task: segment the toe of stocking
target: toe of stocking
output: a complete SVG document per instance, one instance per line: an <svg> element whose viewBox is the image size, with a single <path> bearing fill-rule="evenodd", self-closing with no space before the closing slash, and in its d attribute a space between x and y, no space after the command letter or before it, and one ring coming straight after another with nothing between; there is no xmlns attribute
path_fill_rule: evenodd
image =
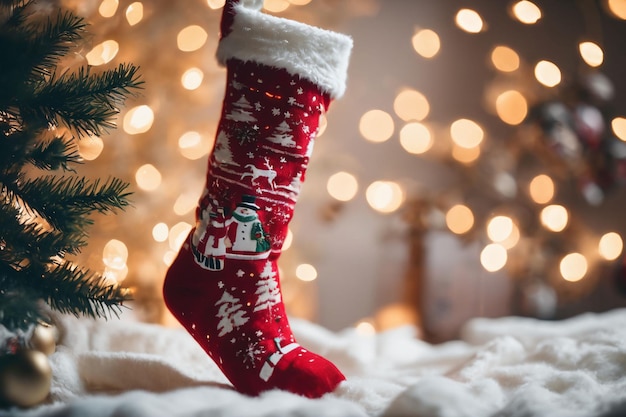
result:
<svg viewBox="0 0 626 417"><path fill-rule="evenodd" d="M318 355L301 348L297 351L293 352L293 356L278 365L271 382L277 388L288 391L311 398L317 398L332 391L346 378L333 363Z"/></svg>

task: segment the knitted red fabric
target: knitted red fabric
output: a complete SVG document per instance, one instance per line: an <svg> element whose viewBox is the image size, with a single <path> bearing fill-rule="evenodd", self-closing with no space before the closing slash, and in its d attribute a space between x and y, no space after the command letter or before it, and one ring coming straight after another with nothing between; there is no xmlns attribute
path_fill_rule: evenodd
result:
<svg viewBox="0 0 626 417"><path fill-rule="evenodd" d="M218 365L235 387L241 392L254 395L268 389L279 388L309 397L317 397L333 390L344 378L340 371L330 362L298 345L290 329L282 299L276 262L282 246L311 153L320 115L329 106L330 98L310 82L281 69L256 63L230 59L227 64L227 86L215 145L209 160L206 187L196 214L197 224L167 274L164 286L164 298L169 309Z"/></svg>

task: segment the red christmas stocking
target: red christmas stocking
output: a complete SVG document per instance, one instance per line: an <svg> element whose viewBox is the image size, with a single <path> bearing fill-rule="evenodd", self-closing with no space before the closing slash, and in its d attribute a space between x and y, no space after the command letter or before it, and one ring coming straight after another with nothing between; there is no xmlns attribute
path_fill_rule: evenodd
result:
<svg viewBox="0 0 626 417"><path fill-rule="evenodd" d="M313 146L320 114L326 110L331 100L343 94L352 40L346 36L260 13L260 1L227 1L222 20L222 35L217 54L219 62L227 67L227 85L217 137L209 162L205 189L198 208L196 225L167 274L164 285L164 297L168 308L218 365L238 391L253 395L269 389L278 388L309 397L318 397L333 390L345 378L331 362L299 346L290 329L282 300L276 262L279 256Z"/></svg>

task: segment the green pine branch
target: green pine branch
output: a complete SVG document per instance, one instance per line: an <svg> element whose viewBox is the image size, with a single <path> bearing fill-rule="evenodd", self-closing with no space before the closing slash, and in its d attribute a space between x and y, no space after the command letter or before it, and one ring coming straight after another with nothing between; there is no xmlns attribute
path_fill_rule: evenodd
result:
<svg viewBox="0 0 626 417"><path fill-rule="evenodd" d="M37 143L37 139L43 130L41 129L34 131L30 129L23 129L19 130L12 127L7 123L1 124L3 118L2 109L0 109L0 123L2 142L3 152L0 152L0 173L5 172L16 172L21 170L25 164L29 162L28 154Z"/></svg>
<svg viewBox="0 0 626 417"><path fill-rule="evenodd" d="M63 257L68 254L73 255L78 254L81 248L87 245L86 235L82 233L63 233L55 229L43 228L40 224L32 222L28 223L19 220L20 214L18 209L9 205L0 205L0 225L4 246L0 253L0 262L15 268L26 259L44 264L57 257Z"/></svg>
<svg viewBox="0 0 626 417"><path fill-rule="evenodd" d="M82 162L76 142L83 135L101 134L116 126L113 121L125 99L142 87L137 66L122 63L116 68L96 72L90 67L84 67L72 72L61 72L56 68L60 60L78 44L85 33L86 25L82 19L69 12L60 11L44 17L36 16L33 7L35 0L0 0L0 134L0 277L0 324L12 329L23 328L43 318L40 310L41 300L59 312L92 317L109 317L120 312L120 305L131 297L127 290L109 284L100 274L73 264L64 258L69 255L76 255L87 243L87 228L93 224L92 214L109 214L129 206L129 184L116 178L90 180L76 174L73 166ZM63 125L69 128L70 135L54 135L54 128ZM52 172L44 176L39 172Z"/></svg>
<svg viewBox="0 0 626 417"><path fill-rule="evenodd" d="M5 93L0 95L0 107L12 107L18 102L27 98L29 90L28 86L44 81L52 75L60 58L66 55L84 33L85 24L82 19L68 12L59 14L54 17L50 17L42 24L34 19L30 18L32 1L27 1L21 6L15 8L10 19L0 26L0 54L3 58L0 62L0 91Z"/></svg>
<svg viewBox="0 0 626 417"><path fill-rule="evenodd" d="M0 323L9 329L27 329L30 324L35 323L41 320L45 320L42 313L41 307L38 301L39 299L36 294L24 290L18 291L8 291L4 289L3 281L0 275L0 278L0 294Z"/></svg>
<svg viewBox="0 0 626 417"><path fill-rule="evenodd" d="M25 159L34 166L42 170L47 170L52 171L59 170L75 172L75 170L69 165L74 164L78 164L82 162L82 158L78 152L78 148L73 140L69 140L64 137L55 137L47 143L38 143L33 146L25 156Z"/></svg>
<svg viewBox="0 0 626 417"><path fill-rule="evenodd" d="M89 67L83 67L74 73L66 73L47 81L39 83L34 89L33 94L21 109L21 113L25 119L36 118L45 119L51 126L57 126L59 120L66 126L78 133L79 137L91 134L99 135L116 126L112 119L119 111L116 106L126 97L133 94L132 90L140 87L142 83L138 78L138 68L127 64L121 64L115 69L106 71L95 75Z"/></svg>
<svg viewBox="0 0 626 417"><path fill-rule="evenodd" d="M129 298L127 289L107 283L106 279L101 275L85 269L78 268L68 262L47 272L44 279L36 279L34 283L40 296L56 311L72 314L78 317L82 315L94 318L107 318L113 315L117 316L121 311L120 306Z"/></svg>
<svg viewBox="0 0 626 417"><path fill-rule="evenodd" d="M32 214L40 217L56 229L66 232L79 232L93 222L86 216L92 212L105 213L124 208L128 206L130 193L126 191L129 184L117 178L111 178L103 183L98 179L90 181L84 177L74 176L55 176L51 175L30 179L23 179L17 183L7 185L7 197L14 201L20 200L24 202L24 209Z"/></svg>

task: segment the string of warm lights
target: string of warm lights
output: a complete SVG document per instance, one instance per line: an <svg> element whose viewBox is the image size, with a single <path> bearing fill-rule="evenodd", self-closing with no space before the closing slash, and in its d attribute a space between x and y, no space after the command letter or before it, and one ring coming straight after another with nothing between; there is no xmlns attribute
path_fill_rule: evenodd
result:
<svg viewBox="0 0 626 417"><path fill-rule="evenodd" d="M399 132L400 145L407 152L418 156L430 150L435 139L433 131L424 120L428 117L429 109L428 99L421 92L413 90L403 90L396 96L393 107L397 117L406 122ZM497 214L486 220L486 234L490 242L485 245L479 258L485 270L493 272L506 267L508 252L520 241L521 233L519 226L514 218ZM570 222L570 211L561 204L550 204L556 193L554 180L546 174L538 174L527 185L531 199L538 205L546 205L540 211L540 222L546 230L556 233L564 231ZM452 141L451 158L467 166L475 163L480 156L486 133L480 123L466 118L451 121L448 133ZM501 121L508 125L517 126L526 120L529 110L528 100L522 91L510 89L495 94L494 109ZM358 129L365 140L376 143L384 142L393 137L395 129L393 116L383 110L372 109L362 115ZM394 182L377 182L367 187L367 201L374 209L384 213L394 211L399 208L404 197L402 187ZM470 207L462 204L455 204L447 210L445 217L446 227L455 234L463 235L475 228L475 216ZM503 73L511 73L519 70L523 63L519 54L507 45L496 45L489 56L494 69ZM431 59L436 56L441 46L439 35L433 29L419 29L411 39L415 52L424 58ZM569 253L562 257L560 269L563 280L574 281L582 279L588 270L588 257L580 253ZM548 60L540 60L534 65L533 74L537 82L548 88L557 87L562 81L562 72L556 64ZM617 232L608 232L599 238L597 249L599 255L606 260L615 260L622 253L623 241ZM517 1L510 8L512 17L525 24L531 25L537 23L542 17L541 9L530 1ZM486 26L483 19L477 11L465 8L458 11L454 20L460 29L472 34L480 33ZM604 57L603 49L593 41L581 41L578 48L582 60L590 67L594 68L602 65ZM614 134L624 141L626 118L616 117L610 121ZM623 18L625 7L623 2L608 1L608 8L615 16Z"/></svg>
<svg viewBox="0 0 626 417"><path fill-rule="evenodd" d="M102 244L101 259L111 280L119 282L131 275L132 283L159 292L162 277L192 225L191 220L202 186L205 159L212 146L223 74L212 58L216 40L214 32L224 0L191 1L186 15L168 16L167 1L148 2L127 2L123 0L82 0L79 6L99 30L92 48L84 54L86 61L97 68L121 59L137 62L146 73L149 91L123 112L117 139L88 138L80 143L80 152L85 160L99 160L100 168L110 165L116 154L112 144L122 140L137 141L138 145L115 145L127 150L135 149L136 157L128 160L127 169L137 189L137 214L129 218L123 232ZM402 149L410 155L454 162L470 170L488 156L489 133L481 121L466 117L445 122L430 120L431 104L426 94L413 88L402 88L392 102L393 114L375 107L361 114L357 130L363 139L375 145L397 138ZM467 202L444 197L436 202L432 216L451 232L460 236L480 233L487 237L479 260L486 271L497 271L506 267L513 251L528 238L524 227L512 213L480 214ZM363 194L370 207L382 215L398 212L412 196L400 180L380 179L364 185L358 173L342 167L327 174L326 193L339 203L346 203ZM546 233L559 234L571 229L572 214L566 206L556 203L558 179L548 171L536 173L529 179L516 179L505 173L497 173L493 186L504 194L519 188L540 210L538 221ZM537 87L551 92L562 84L563 74L558 65L546 59L528 64L511 45L497 44L488 52L489 63L498 75L532 77ZM520 127L531 112L533 94L511 82L501 87L495 83L486 93L486 110L493 112L506 126ZM559 271L565 281L582 280L596 258L615 260L622 254L623 239L615 230L596 238L595 254L574 252L562 255ZM293 245L293 233L290 229L283 250L287 252L281 267L286 300L310 295L308 284L318 276L314 263L299 255L299 248ZM436 60L442 48L442 38L434 27L419 27L408 39L418 57L427 60ZM475 10L461 7L453 18L457 28L473 36L489 30L488 22ZM513 1L509 8L510 17L525 25L534 25L543 18L541 8L532 1ZM311 0L265 0L264 11L279 14L318 9ZM600 45L590 40L583 40L577 45L582 62L591 68L602 67L605 52ZM626 2L615 0L606 0L603 5L612 16L626 20ZM616 116L609 123L616 138L626 141L626 117ZM157 58L154 49L141 48L139 40L143 36L143 43L168 41L157 47L168 50ZM350 2L353 14L366 13L369 2ZM327 121L322 119L318 138L324 134ZM165 33L155 41L149 40L157 31ZM294 276L305 290L290 282ZM161 152L151 151L156 146L164 148ZM182 175L180 166L191 173Z"/></svg>

